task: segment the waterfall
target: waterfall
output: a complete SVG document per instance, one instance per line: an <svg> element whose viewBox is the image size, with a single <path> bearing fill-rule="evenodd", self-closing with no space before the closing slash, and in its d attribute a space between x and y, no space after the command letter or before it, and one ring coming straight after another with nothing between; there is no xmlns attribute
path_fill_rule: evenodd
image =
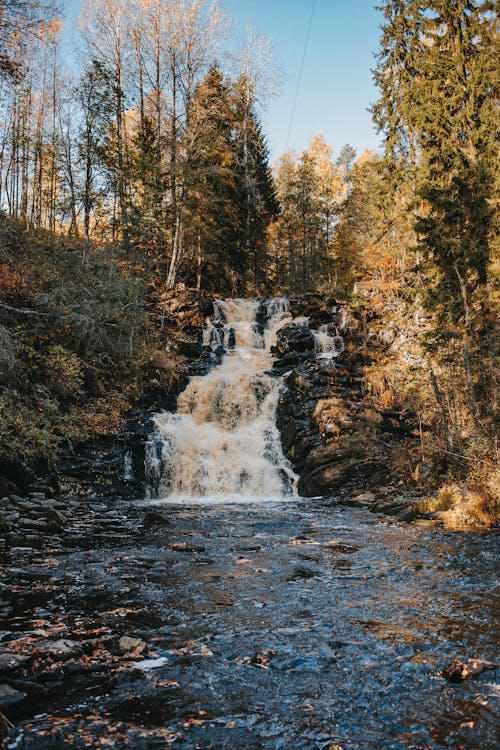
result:
<svg viewBox="0 0 500 750"><path fill-rule="evenodd" d="M339 356L343 353L345 348L343 338L339 335L335 335L330 332L331 324L320 325L316 333L314 331L316 351L321 359L332 359Z"/></svg>
<svg viewBox="0 0 500 750"><path fill-rule="evenodd" d="M146 478L150 495L174 503L189 503L224 499L228 501L277 500L293 496L296 477L283 454L275 417L281 383L280 379L267 373L273 362L270 349L275 342L277 329L291 320L285 297L263 301L240 299L219 300L215 302L213 319L207 321L203 334L204 344L215 351L226 350L222 362L206 375L192 377L186 389L179 395L176 413L162 413L155 416L155 431L146 447Z"/></svg>

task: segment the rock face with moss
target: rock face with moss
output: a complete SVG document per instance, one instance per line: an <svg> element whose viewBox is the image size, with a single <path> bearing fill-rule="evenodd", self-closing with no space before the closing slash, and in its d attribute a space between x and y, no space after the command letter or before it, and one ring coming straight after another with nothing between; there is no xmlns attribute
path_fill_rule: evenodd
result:
<svg viewBox="0 0 500 750"><path fill-rule="evenodd" d="M276 371L285 373L285 386L278 408L277 419L284 449L300 478L298 492L304 496L330 495L339 491L376 488L386 483L412 485L412 456L416 450L418 430L410 414L388 409L380 409L368 392L363 370L370 361L370 354L358 334L356 321L347 322L344 305L316 294L290 300L294 315L308 319L308 325L289 325L280 329L274 353L277 358L274 367ZM314 332L324 325L343 339L345 350L332 358L323 358L318 352Z"/></svg>

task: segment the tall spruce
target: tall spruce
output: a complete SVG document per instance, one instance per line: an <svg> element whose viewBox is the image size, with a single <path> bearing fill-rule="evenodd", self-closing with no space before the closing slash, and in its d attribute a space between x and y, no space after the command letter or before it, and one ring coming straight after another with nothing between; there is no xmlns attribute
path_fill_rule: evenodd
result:
<svg viewBox="0 0 500 750"><path fill-rule="evenodd" d="M240 183L243 203L240 207L243 221L241 243L241 250L244 254L252 279L253 292L258 293L266 285L267 269L269 261L266 251L266 232L270 222L279 213L273 178L269 164L269 151L255 109L255 98L252 87L244 76L240 76L232 87L232 98L234 115L233 136L236 166Z"/></svg>
<svg viewBox="0 0 500 750"><path fill-rule="evenodd" d="M388 162L399 164L399 179L416 179L415 225L422 254L427 262L428 310L435 322L428 341L432 356L464 370L471 415L478 429L480 424L479 412L490 410L492 392L490 274L494 240L496 181L500 166L496 142L499 126L498 22L494 3L475 0L390 0L381 7L384 17L382 44L375 76L381 95L373 110L375 121L385 133Z"/></svg>

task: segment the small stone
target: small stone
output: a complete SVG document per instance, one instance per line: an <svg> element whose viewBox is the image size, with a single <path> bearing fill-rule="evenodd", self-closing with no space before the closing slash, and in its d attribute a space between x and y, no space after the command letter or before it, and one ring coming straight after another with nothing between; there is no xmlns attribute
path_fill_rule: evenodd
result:
<svg viewBox="0 0 500 750"><path fill-rule="evenodd" d="M139 639L134 638L126 636L124 636L119 639L118 648L121 654L131 654L138 655L142 653L147 648L147 644Z"/></svg>
<svg viewBox="0 0 500 750"><path fill-rule="evenodd" d="M24 699L26 695L12 688L6 684L0 684L0 706L15 703L20 701Z"/></svg>

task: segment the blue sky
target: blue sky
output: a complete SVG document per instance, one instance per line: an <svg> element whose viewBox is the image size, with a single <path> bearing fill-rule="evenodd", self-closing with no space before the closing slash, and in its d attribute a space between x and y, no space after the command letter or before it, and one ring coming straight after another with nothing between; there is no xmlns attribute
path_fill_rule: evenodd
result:
<svg viewBox="0 0 500 750"><path fill-rule="evenodd" d="M310 36L290 139L289 147L301 151L316 132L322 132L337 154L344 143L350 143L359 153L366 147L376 149L380 140L375 131L367 107L376 100L377 92L373 85L370 69L374 64L373 54L378 48L380 16L374 9L375 0L316 0ZM267 106L263 114L264 125L273 159L277 158L285 149L300 66L313 0L222 0L222 4L237 24L243 28L249 20L272 40L280 63L284 69L280 92ZM68 28L80 7L80 0L68 0Z"/></svg>

